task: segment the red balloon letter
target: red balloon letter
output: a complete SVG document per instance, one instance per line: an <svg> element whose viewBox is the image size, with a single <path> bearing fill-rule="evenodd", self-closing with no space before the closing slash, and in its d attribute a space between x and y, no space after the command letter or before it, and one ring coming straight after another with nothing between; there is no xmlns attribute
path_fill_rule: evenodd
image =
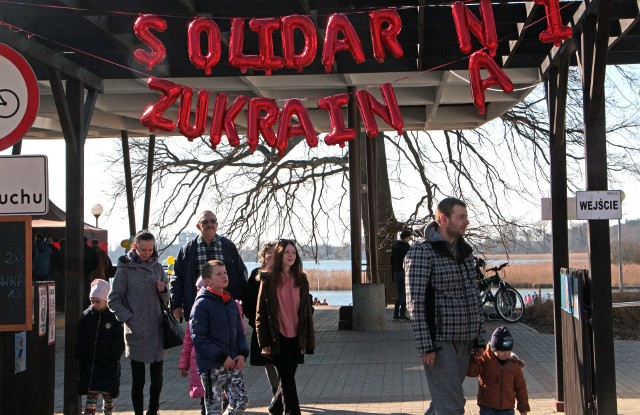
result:
<svg viewBox="0 0 640 415"><path fill-rule="evenodd" d="M380 9L369 13L370 28L374 57L380 63L384 62L385 55L385 47L390 51L395 58L399 58L403 56L403 50L397 37L402 28L402 23L400 17L395 9ZM381 28L385 22L389 25L384 29Z"/></svg>
<svg viewBox="0 0 640 415"><path fill-rule="evenodd" d="M271 75L272 70L277 70L283 68L283 58L274 55L273 44L273 32L280 29L280 20L276 18L264 18L260 19L250 19L249 26L251 30L258 33L260 49L260 58L261 62L258 68L264 70L266 75Z"/></svg>
<svg viewBox="0 0 640 415"><path fill-rule="evenodd" d="M229 64L240 69L242 73L246 73L247 68L255 68L259 69L261 64L261 57L258 55L243 55L244 31L244 20L239 18L231 19L232 24L231 28L229 54Z"/></svg>
<svg viewBox="0 0 640 415"><path fill-rule="evenodd" d="M491 0L480 0L480 13L482 21L481 23L462 1L457 1L452 4L453 17L457 33L460 51L465 54L469 54L472 49L470 35L470 31L475 35L480 42L488 51L491 56L495 56L498 43L494 16L491 4Z"/></svg>
<svg viewBox="0 0 640 415"><path fill-rule="evenodd" d="M206 127L209 99L209 92L205 90L201 89L198 94L195 116L195 125L190 125L191 105L193 93L191 88L186 86L182 88L181 101L178 114L178 123L180 132L191 141L194 139L203 135Z"/></svg>
<svg viewBox="0 0 640 415"><path fill-rule="evenodd" d="M134 24L134 33L143 43L151 49L151 51L146 51L142 49L138 49L134 51L134 59L146 66L147 70L151 70L155 66L163 61L166 55L165 45L150 32L150 28L160 32L166 31L167 23L161 16L147 14L145 15L140 15Z"/></svg>
<svg viewBox="0 0 640 415"><path fill-rule="evenodd" d="M312 21L308 16L298 15L293 15L282 18L282 48L284 60L284 67L289 68L294 68L300 73L303 67L310 65L314 60L317 50L317 37L315 28ZM296 28L302 31L305 43L302 53L296 55L294 48L294 37L293 33Z"/></svg>
<svg viewBox="0 0 640 415"><path fill-rule="evenodd" d="M554 43L555 46L559 46L563 40L570 38L573 33L570 27L562 25L561 17L559 9L559 0L535 0L535 3L545 6L545 11L547 23L547 29L540 33L539 38L542 43Z"/></svg>
<svg viewBox="0 0 640 415"><path fill-rule="evenodd" d="M150 89L158 91L162 93L162 97L152 105L146 109L141 118L141 124L149 129L150 132L154 132L156 129L169 132L174 131L176 127L176 123L172 121L162 117L163 112L167 110L179 97L183 87L169 81L155 78L149 78L148 85Z"/></svg>
<svg viewBox="0 0 640 415"><path fill-rule="evenodd" d="M316 147L318 143L317 136L306 109L300 100L296 99L288 99L285 104L282 111L279 124L277 140L277 146L280 158L284 156L289 140L292 136L305 135L307 143L310 147ZM295 115L299 121L298 125L291 126L292 115Z"/></svg>
<svg viewBox="0 0 640 415"><path fill-rule="evenodd" d="M364 54L361 42L354 28L345 15L338 13L334 13L328 20L325 36L325 42L323 46L322 61L325 67L325 72L330 73L334 60L336 51L350 51L356 63L362 63L364 60ZM338 39L338 32L342 32L344 39Z"/></svg>
<svg viewBox="0 0 640 415"><path fill-rule="evenodd" d="M476 51L471 56L469 62L469 67L470 81L474 103L478 109L479 114L484 115L486 111L485 108L485 100L484 93L486 89L494 85L500 85L505 93L511 93L513 90L513 84L506 74L500 68L490 56L481 51ZM483 81L479 70L483 68L491 75Z"/></svg>
<svg viewBox="0 0 640 415"><path fill-rule="evenodd" d="M248 113L248 122L247 143L253 152L257 146L259 134L260 132L268 145L272 147L276 147L277 139L272 129L278 118L279 110L275 100L267 98L253 98L249 100ZM267 114L263 117L260 117L260 111L266 111Z"/></svg>
<svg viewBox="0 0 640 415"><path fill-rule="evenodd" d="M228 98L226 94L221 93L216 96L213 113L210 134L210 142L213 149L220 143L223 129L232 148L238 146L240 142L237 130L234 123L235 119L242 109L248 98L241 95L236 98L227 111L226 107Z"/></svg>
<svg viewBox="0 0 640 415"><path fill-rule="evenodd" d="M190 24L188 30L188 50L189 58L196 68L200 69L204 69L206 75L210 75L213 67L217 64L220 58L220 44L221 40L219 27L215 22L207 18L196 18ZM207 46L208 54L205 56L202 55L201 44L201 32L205 32L207 36Z"/></svg>
<svg viewBox="0 0 640 415"><path fill-rule="evenodd" d="M402 135L403 121L397 101L391 84L385 83L380 87L383 99L386 106L378 102L370 93L365 90L357 90L356 97L368 137L374 138L378 133L378 128L374 117L374 113L381 117L387 124L391 126L397 131L399 135Z"/></svg>
<svg viewBox="0 0 640 415"><path fill-rule="evenodd" d="M337 144L342 148L344 147L346 142L355 139L356 133L354 129L346 128L344 124L344 119L342 113L342 108L348 104L349 100L349 96L346 94L340 94L332 96L325 97L318 100L318 108L329 111L330 120L332 127L332 131L325 136L324 141L327 145L332 145Z"/></svg>

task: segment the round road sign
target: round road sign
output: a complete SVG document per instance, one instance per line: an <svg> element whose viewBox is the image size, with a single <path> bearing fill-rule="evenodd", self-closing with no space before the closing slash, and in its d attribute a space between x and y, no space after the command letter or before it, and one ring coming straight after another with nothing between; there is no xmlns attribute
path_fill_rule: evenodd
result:
<svg viewBox="0 0 640 415"><path fill-rule="evenodd" d="M37 114L39 103L39 92L37 80L31 67L25 59L17 52L4 44L0 43L0 151L12 146L24 136L32 125Z"/></svg>

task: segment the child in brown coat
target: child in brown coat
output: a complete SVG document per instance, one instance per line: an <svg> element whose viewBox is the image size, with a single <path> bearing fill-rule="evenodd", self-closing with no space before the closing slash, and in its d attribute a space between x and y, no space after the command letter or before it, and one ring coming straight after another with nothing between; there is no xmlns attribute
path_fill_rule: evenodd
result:
<svg viewBox="0 0 640 415"><path fill-rule="evenodd" d="M515 403L517 398L517 410L524 415L530 412L526 383L522 369L525 364L512 352L513 346L513 340L508 327L501 326L494 331L490 342L483 353L471 357L467 375L473 377L478 377L478 395L477 402L480 408L480 415L513 415Z"/></svg>

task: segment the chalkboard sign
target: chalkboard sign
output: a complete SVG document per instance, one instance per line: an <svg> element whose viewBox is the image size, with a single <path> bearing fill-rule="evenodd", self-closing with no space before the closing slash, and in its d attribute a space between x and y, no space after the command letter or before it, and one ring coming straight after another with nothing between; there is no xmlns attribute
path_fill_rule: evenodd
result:
<svg viewBox="0 0 640 415"><path fill-rule="evenodd" d="M31 330L32 322L32 242L31 237L32 231L31 216L16 216L8 217L0 217L0 331L14 331Z"/></svg>

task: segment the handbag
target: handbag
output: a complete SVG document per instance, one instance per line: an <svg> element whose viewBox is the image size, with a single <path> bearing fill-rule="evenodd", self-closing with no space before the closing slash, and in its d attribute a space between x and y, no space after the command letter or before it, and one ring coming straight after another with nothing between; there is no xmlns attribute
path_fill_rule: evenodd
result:
<svg viewBox="0 0 640 415"><path fill-rule="evenodd" d="M183 344L184 335L184 331L181 325L166 305L158 292L158 297L160 301L163 317L163 349L169 349Z"/></svg>

